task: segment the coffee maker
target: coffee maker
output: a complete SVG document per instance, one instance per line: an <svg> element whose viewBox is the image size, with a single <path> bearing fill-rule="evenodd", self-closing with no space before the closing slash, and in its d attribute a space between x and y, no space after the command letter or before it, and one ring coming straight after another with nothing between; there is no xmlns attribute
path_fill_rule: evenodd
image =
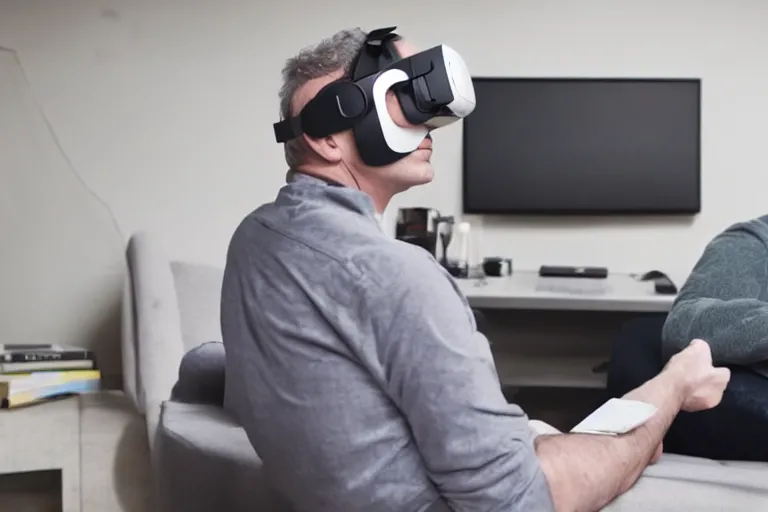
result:
<svg viewBox="0 0 768 512"><path fill-rule="evenodd" d="M433 257L437 258L444 267L448 267L447 249L453 234L454 216L442 216L437 209L423 207L412 207L398 209L395 235L397 239L419 246L428 251ZM438 239L440 243L440 255L438 258Z"/></svg>

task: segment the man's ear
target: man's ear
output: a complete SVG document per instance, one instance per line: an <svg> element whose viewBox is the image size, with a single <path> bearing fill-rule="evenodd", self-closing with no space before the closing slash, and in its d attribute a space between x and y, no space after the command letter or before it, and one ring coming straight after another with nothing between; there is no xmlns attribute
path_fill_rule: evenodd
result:
<svg viewBox="0 0 768 512"><path fill-rule="evenodd" d="M334 137L330 136L321 138L312 138L305 134L303 134L306 143L315 153L328 162L337 163L342 160L342 151Z"/></svg>

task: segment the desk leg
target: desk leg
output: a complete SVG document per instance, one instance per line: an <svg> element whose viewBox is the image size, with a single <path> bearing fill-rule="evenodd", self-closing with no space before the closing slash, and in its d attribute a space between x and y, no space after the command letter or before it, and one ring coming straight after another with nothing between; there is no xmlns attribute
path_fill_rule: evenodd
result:
<svg viewBox="0 0 768 512"><path fill-rule="evenodd" d="M79 463L76 467L63 468L61 472L62 500L62 512L81 512L81 496L80 473Z"/></svg>

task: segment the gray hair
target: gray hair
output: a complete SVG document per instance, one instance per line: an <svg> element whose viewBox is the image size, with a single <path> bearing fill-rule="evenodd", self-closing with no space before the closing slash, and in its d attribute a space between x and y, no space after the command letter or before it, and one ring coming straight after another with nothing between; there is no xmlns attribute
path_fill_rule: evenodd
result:
<svg viewBox="0 0 768 512"><path fill-rule="evenodd" d="M358 54L365 43L367 34L359 28L354 28L340 31L314 46L305 48L296 56L287 60L282 72L283 84L279 90L281 119L287 119L295 115L291 108L291 104L294 96L299 89L309 81L318 78L340 71L346 76L350 75ZM289 168L294 169L301 164L304 156L308 148L302 138L297 138L284 143L285 158Z"/></svg>

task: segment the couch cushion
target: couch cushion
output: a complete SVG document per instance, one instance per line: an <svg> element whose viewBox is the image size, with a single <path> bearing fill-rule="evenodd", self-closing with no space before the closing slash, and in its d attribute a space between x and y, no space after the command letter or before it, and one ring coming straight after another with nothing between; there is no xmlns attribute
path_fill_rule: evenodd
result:
<svg viewBox="0 0 768 512"><path fill-rule="evenodd" d="M664 454L660 462L648 467L632 489L604 509L607 512L676 512L682 510L709 511L725 511L768 510L768 464L752 462L724 462L673 454Z"/></svg>
<svg viewBox="0 0 768 512"><path fill-rule="evenodd" d="M171 391L171 399L178 402L215 405L221 407L224 401L225 381L225 351L222 342L208 342L194 348L184 355L180 364L178 380Z"/></svg>
<svg viewBox="0 0 768 512"><path fill-rule="evenodd" d="M182 262L171 262L171 269L174 279L181 324L181 330L184 346L187 351L203 343L213 340L221 340L220 319L220 304L223 270L213 266Z"/></svg>
<svg viewBox="0 0 768 512"><path fill-rule="evenodd" d="M687 480L716 485L729 486L746 489L752 489L761 493L768 499L768 463L747 461L720 461L683 455L665 453L662 458L663 463L649 466L643 475L660 478Z"/></svg>

